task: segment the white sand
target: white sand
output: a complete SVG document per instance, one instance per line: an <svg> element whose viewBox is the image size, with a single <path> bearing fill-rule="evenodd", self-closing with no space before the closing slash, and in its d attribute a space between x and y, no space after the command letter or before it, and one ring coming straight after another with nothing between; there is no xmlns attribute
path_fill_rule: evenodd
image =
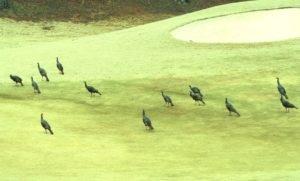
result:
<svg viewBox="0 0 300 181"><path fill-rule="evenodd" d="M180 40L207 43L235 43L258 42L266 42L277 41L300 37L300 9L296 8L291 8L287 9L282 9L263 11L244 13L215 18L194 22L181 27L171 32L174 37Z"/></svg>

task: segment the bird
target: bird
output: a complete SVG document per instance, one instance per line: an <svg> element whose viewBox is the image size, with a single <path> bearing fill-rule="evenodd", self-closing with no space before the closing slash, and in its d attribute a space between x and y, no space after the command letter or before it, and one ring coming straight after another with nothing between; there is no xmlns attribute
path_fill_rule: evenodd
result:
<svg viewBox="0 0 300 181"><path fill-rule="evenodd" d="M20 83L21 86L24 86L22 82L22 80L19 76L10 74L10 78L17 84Z"/></svg>
<svg viewBox="0 0 300 181"><path fill-rule="evenodd" d="M42 77L42 80L44 76L45 77L47 82L49 82L49 77L48 79L47 72L46 73L45 69L41 68L39 63L37 63L39 72Z"/></svg>
<svg viewBox="0 0 300 181"><path fill-rule="evenodd" d="M84 82L85 86L88 91L90 92L91 96L95 93L99 93L97 94L102 95L98 90L91 86L88 86L85 80Z"/></svg>
<svg viewBox="0 0 300 181"><path fill-rule="evenodd" d="M281 85L278 76L277 78L277 82L278 86L277 86L279 93L287 99L288 99L288 96L287 96L285 88Z"/></svg>
<svg viewBox="0 0 300 181"><path fill-rule="evenodd" d="M146 116L145 111L143 108L143 122L145 126L149 128L149 130L153 130L154 129L152 125L151 120Z"/></svg>
<svg viewBox="0 0 300 181"><path fill-rule="evenodd" d="M174 104L172 102L171 98L169 96L165 95L163 91L161 91L161 93L165 102L168 106L174 106Z"/></svg>
<svg viewBox="0 0 300 181"><path fill-rule="evenodd" d="M36 93L40 94L41 93L37 83L33 80L33 77L31 77L32 86L34 89L34 93Z"/></svg>
<svg viewBox="0 0 300 181"><path fill-rule="evenodd" d="M199 102L199 106L200 104L200 100L204 105L205 103L203 99L203 97L202 97L198 94L194 94L191 90L190 92L190 97L194 100L196 101L194 102Z"/></svg>
<svg viewBox="0 0 300 181"><path fill-rule="evenodd" d="M227 108L229 112L229 114L230 116L232 111L233 112L237 114L237 116L241 116L240 115L233 106L233 105L229 103L227 98L225 98L226 109Z"/></svg>
<svg viewBox="0 0 300 181"><path fill-rule="evenodd" d="M61 74L64 75L64 72L62 64L60 63L58 57L56 57L56 63L57 61L56 65Z"/></svg>
<svg viewBox="0 0 300 181"><path fill-rule="evenodd" d="M283 106L284 108L285 106L286 112L289 112L289 109L292 108L298 109L296 106L284 99L282 95L281 96L280 100Z"/></svg>
<svg viewBox="0 0 300 181"><path fill-rule="evenodd" d="M198 87L193 87L190 85L189 84L190 90L195 94L199 94L202 98L203 96L203 95Z"/></svg>
<svg viewBox="0 0 300 181"><path fill-rule="evenodd" d="M53 135L54 134L49 124L45 119L44 121L43 114L42 112L41 115L41 121L40 119L42 127L45 129L45 133L47 134L47 129L50 133L51 134Z"/></svg>

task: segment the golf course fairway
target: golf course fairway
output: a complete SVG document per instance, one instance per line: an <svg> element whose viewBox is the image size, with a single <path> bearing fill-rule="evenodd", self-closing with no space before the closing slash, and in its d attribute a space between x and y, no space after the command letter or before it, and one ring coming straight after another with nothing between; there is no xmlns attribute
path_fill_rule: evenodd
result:
<svg viewBox="0 0 300 181"><path fill-rule="evenodd" d="M230 16L241 13L259 12L290 8L295 9L300 8L300 1L292 0L258 0L219 6L144 25L122 30L72 38L63 38L58 36L56 40L47 41L41 35L41 40L35 43L27 43L21 39L13 39L9 47L0 42L0 180L45 181L63 180L144 181L196 181L203 180L224 181L259 180L267 181L282 180L300 180L300 110L294 109L287 113L281 104L276 81L277 76L285 87L291 103L300 106L300 38L296 37L282 41L255 42L243 43L200 43L178 40L171 33L177 29L201 20L207 21L211 18ZM189 85L200 87L207 105L197 106L189 95ZM224 103L226 96L242 116L229 115ZM54 135L46 134L40 123L41 112L53 129ZM144 108L154 127L153 131L146 130L141 119ZM85 88L83 80L96 88L103 94L91 97ZM170 108L166 106L161 95L161 90L171 97L175 106ZM38 71L37 62L47 71L50 82L43 81ZM18 75L23 78L24 87L18 86L9 78L10 74ZM31 75L39 86L42 94L34 94L31 85ZM64 66L65 75L60 75L56 67L56 56Z"/></svg>

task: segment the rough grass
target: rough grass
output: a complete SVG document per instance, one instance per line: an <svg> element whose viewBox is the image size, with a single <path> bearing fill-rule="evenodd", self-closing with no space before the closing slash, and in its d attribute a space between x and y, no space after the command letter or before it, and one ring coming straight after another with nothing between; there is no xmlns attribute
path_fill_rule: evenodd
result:
<svg viewBox="0 0 300 181"><path fill-rule="evenodd" d="M14 47L5 47L0 50L1 69L0 100L0 144L1 150L0 177L5 180L167 180L299 180L300 157L299 140L299 113L296 109L286 114L280 103L275 78L279 77L286 88L291 102L300 105L299 68L300 39L296 39L282 42L259 44L215 45L180 42L172 38L169 32L178 26L202 18L252 10L286 7L300 7L295 1L254 1L250 2L222 6L139 27L94 36ZM188 84L199 86L205 95L207 106L197 106L188 96ZM156 131L147 133L142 123L141 116L142 108L146 109L148 115L152 120ZM46 135L38 122L41 111L53 128L54 136ZM242 115L240 118L229 116L224 106L224 97L229 99ZM103 92L103 96L90 97L84 88L83 79ZM48 72L51 83L42 82L35 65L38 60ZM25 87L17 87L8 78L9 73L20 75L24 80ZM159 90L164 90L174 101L175 107L167 108L164 104ZM40 86L42 95L34 95L29 82L32 74ZM64 76L58 74L55 65L55 56L60 56L66 72Z"/></svg>

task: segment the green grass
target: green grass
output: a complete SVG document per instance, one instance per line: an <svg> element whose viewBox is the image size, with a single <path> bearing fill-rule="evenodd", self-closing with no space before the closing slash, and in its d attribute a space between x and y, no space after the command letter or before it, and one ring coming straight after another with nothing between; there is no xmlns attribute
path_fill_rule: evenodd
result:
<svg viewBox="0 0 300 181"><path fill-rule="evenodd" d="M293 110L286 114L280 103L275 78L279 77L286 88L291 102L300 105L299 68L300 39L295 39L281 42L253 44L196 44L183 42L173 39L169 32L177 27L195 20L240 12L287 7L300 7L300 3L292 0L278 1L262 0L221 6L134 28L91 36L45 43L21 44L17 47L4 47L0 49L1 70L0 108L0 161L0 180L128 180L132 181L159 180L300 180L300 154L299 111ZM188 95L188 84L199 86L205 95L207 106L196 106ZM226 96L242 114L241 118L229 117L223 102ZM54 136L45 135L39 121L41 111L53 128ZM151 119L155 128L154 132L146 131L141 121L142 107ZM84 88L83 79L103 92L103 96L90 97ZM37 61L48 71L50 83L42 82L35 65ZM167 108L164 104L159 90L163 90L174 99L175 108ZM25 87L16 87L8 78L9 73L20 75L24 80ZM41 87L42 95L34 95L29 82L32 75ZM58 74L55 65L55 56L60 56L66 72L64 76Z"/></svg>

